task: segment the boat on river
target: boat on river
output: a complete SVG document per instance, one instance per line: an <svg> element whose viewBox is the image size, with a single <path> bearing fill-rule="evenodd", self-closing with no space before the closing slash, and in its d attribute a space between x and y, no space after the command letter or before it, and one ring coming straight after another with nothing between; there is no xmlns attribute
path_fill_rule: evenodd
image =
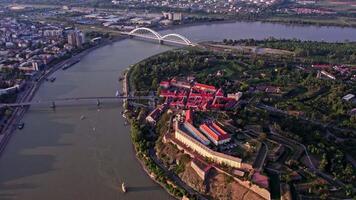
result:
<svg viewBox="0 0 356 200"><path fill-rule="evenodd" d="M24 123L23 122L18 124L18 129L20 130L24 128Z"/></svg>
<svg viewBox="0 0 356 200"><path fill-rule="evenodd" d="M124 182L123 182L121 186L122 192L126 193L127 190Z"/></svg>

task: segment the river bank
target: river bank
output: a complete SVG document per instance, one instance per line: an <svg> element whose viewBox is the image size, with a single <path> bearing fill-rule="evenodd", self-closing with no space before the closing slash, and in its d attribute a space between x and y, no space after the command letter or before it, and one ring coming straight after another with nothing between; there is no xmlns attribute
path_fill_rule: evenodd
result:
<svg viewBox="0 0 356 200"><path fill-rule="evenodd" d="M170 195L176 199L181 199L182 197L181 195L177 195L177 190L184 194L183 196L195 197L201 200L207 200L204 196L200 194L190 187L185 183L177 176L173 173L168 170L159 160L155 154L155 151L153 147L149 147L148 153L140 151L137 145L138 145L134 140L132 133L134 131L132 126L136 121L135 117L132 117L132 113L128 109L126 113L125 111L125 116L128 120L131 126L131 137L133 148L136 153L136 158L145 172L153 181L159 185ZM133 86L130 86L129 76L133 67L129 67L124 76L123 85L123 89L124 93L128 94ZM129 105L128 101L124 101L123 107L126 109ZM162 178L160 174L164 174L167 178ZM154 164L156 170L152 170ZM159 171L159 173L155 172L153 171Z"/></svg>
<svg viewBox="0 0 356 200"><path fill-rule="evenodd" d="M255 23L268 24L283 25L291 27L325 27L330 28L334 27L345 28L356 28L356 25L349 26L337 24L323 23L310 23L304 22L306 23L300 22L289 22L281 20L280 21L274 20L268 18L266 19L262 19L258 20L258 19L254 20L238 19L225 19L220 21L202 22L183 24L178 24L165 27L156 28L155 30L158 31L174 30L178 29L191 27L205 25L213 25L224 24L245 23Z"/></svg>
<svg viewBox="0 0 356 200"><path fill-rule="evenodd" d="M164 184L156 179L154 174L149 171L146 164L143 159L146 159L146 163L148 158L140 156L138 151L136 147L134 142L132 141L132 145L133 149L136 153L135 155L136 159L145 173L150 177L152 181L161 186L168 194L177 199L180 199L176 196L166 188ZM132 68L133 67L129 67L124 73L124 78L122 84L122 86L123 94L127 96L130 92L130 88L129 81L128 77ZM124 99L123 104L123 108L125 109L123 115L132 126L132 122L134 119L129 118L129 113L130 111L128 109L129 105L129 101L126 99ZM132 139L133 140L132 136L131 137L131 141Z"/></svg>
<svg viewBox="0 0 356 200"><path fill-rule="evenodd" d="M58 70L68 63L82 58L91 52L106 45L109 45L113 43L121 40L126 38L119 37L112 40L107 40L100 43L88 49L86 49L70 58L65 60L61 61L53 66L38 78L36 82L27 88L22 92L24 93L19 100L15 101L18 103L26 102L30 102L33 98L40 87L46 79ZM0 157L7 145L10 140L13 133L16 129L18 124L22 119L29 107L16 107L8 120L0 135Z"/></svg>

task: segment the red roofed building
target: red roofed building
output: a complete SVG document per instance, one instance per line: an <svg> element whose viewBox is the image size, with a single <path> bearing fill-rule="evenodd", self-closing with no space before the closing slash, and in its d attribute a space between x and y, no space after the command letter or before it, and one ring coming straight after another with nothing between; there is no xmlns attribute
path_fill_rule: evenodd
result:
<svg viewBox="0 0 356 200"><path fill-rule="evenodd" d="M171 97L175 97L175 92L174 91L166 90L161 90L160 93L160 97L165 97L166 98Z"/></svg>
<svg viewBox="0 0 356 200"><path fill-rule="evenodd" d="M166 89L170 87L170 82L168 81L164 81L160 82L160 87L166 88Z"/></svg>
<svg viewBox="0 0 356 200"><path fill-rule="evenodd" d="M229 142L231 139L230 135L228 134L219 127L214 123L212 124L205 123L201 124L199 128L216 146L219 145ZM215 124L215 128L214 126L213 124Z"/></svg>
<svg viewBox="0 0 356 200"><path fill-rule="evenodd" d="M160 106L159 106L152 111L146 118L146 121L151 124L154 125L155 125L158 118L160 117L161 113L165 111L166 107L166 105L164 104Z"/></svg>
<svg viewBox="0 0 356 200"><path fill-rule="evenodd" d="M182 81L178 81L175 79L173 79L170 81L171 85L176 87L189 89L191 88L191 84L188 82Z"/></svg>
<svg viewBox="0 0 356 200"><path fill-rule="evenodd" d="M322 70L331 69L332 67L332 65L326 64L313 64L312 67L313 68Z"/></svg>
<svg viewBox="0 0 356 200"><path fill-rule="evenodd" d="M237 103L238 99L235 94L235 96L225 97L222 89L216 89L216 87L204 84L196 83L192 84L188 82L184 81L180 81L173 79L169 81L162 81L160 84L161 87L166 88L160 91L160 97L166 98L166 102L171 106L177 108L188 109L207 110L211 108L218 109L232 109ZM243 93L239 93L240 95Z"/></svg>
<svg viewBox="0 0 356 200"><path fill-rule="evenodd" d="M215 97L223 97L224 95L224 94L221 88L220 89L219 88L215 94Z"/></svg>
<svg viewBox="0 0 356 200"><path fill-rule="evenodd" d="M213 86L208 85L199 83L195 83L193 87L193 89L197 89L199 90L212 92L216 92L217 89Z"/></svg>
<svg viewBox="0 0 356 200"><path fill-rule="evenodd" d="M191 110L190 109L186 111L185 114L185 121L191 123L193 123L193 118L192 114L193 114Z"/></svg>

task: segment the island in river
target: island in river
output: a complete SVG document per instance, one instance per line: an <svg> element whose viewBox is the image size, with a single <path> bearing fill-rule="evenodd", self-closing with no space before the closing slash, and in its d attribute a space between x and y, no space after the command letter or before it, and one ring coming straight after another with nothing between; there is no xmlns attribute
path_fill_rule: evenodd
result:
<svg viewBox="0 0 356 200"><path fill-rule="evenodd" d="M155 107L150 100L129 101L126 105L127 115L131 123L131 135L138 157L146 166L148 173L175 197L226 199L265 199L305 197L338 198L355 198L355 178L356 172L354 162L356 151L354 142L356 137L355 126L356 118L354 109L355 101L345 100L343 96L356 93L356 43L333 43L270 39L272 40L225 40L221 42L205 43L197 47L182 48L157 55L147 59L131 67L128 72L128 81L131 92L140 91L156 91L160 98ZM148 105L146 107L137 107L130 104L132 102Z"/></svg>

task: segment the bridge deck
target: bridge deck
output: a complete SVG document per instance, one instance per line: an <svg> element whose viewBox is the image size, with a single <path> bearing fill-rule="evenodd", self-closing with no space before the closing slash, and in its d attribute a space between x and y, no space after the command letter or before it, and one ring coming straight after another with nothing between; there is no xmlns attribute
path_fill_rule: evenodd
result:
<svg viewBox="0 0 356 200"><path fill-rule="evenodd" d="M98 96L96 97L75 97L61 98L46 100L42 100L26 102L17 103L1 104L0 103L0 108L5 107L12 107L27 106L34 105L47 104L51 104L54 102L74 102L90 100L100 101L101 100L120 100L124 99L133 100L154 100L158 98L155 96Z"/></svg>

